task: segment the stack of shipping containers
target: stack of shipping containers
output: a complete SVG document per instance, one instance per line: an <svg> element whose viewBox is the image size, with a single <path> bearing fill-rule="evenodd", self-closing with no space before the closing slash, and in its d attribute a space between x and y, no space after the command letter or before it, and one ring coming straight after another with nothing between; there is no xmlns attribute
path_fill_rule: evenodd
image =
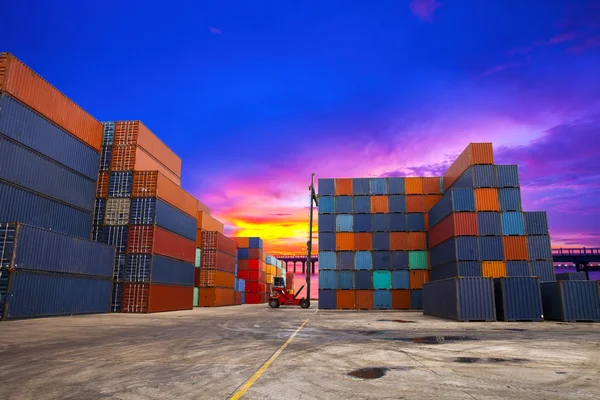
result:
<svg viewBox="0 0 600 400"><path fill-rule="evenodd" d="M201 257L202 249L201 251L202 232L207 231L224 233L224 226L225 225L211 216L211 211L199 201L199 208L197 214L196 246L194 285L193 307L199 307L199 293L200 271Z"/></svg>
<svg viewBox="0 0 600 400"><path fill-rule="evenodd" d="M108 311L106 264L112 249L89 240L102 135L102 125L91 116L11 54L0 53L0 221L2 228L2 248L0 252L0 317L8 318ZM40 294L41 290L47 290L45 297Z"/></svg>
<svg viewBox="0 0 600 400"><path fill-rule="evenodd" d="M334 309L421 309L421 287L429 279L427 246L427 222L426 213L442 196L441 178L410 178L397 178L319 179L319 307Z"/></svg>
<svg viewBox="0 0 600 400"><path fill-rule="evenodd" d="M196 283L199 288L198 305L207 307L220 306L229 306L235 304L235 283L236 253L236 244L234 240L217 231L203 231L201 234L201 259L199 273L199 281Z"/></svg>
<svg viewBox="0 0 600 400"><path fill-rule="evenodd" d="M180 187L181 160L154 134L139 121L104 122L104 135L94 216L94 229L92 238L116 247L113 275L114 281L111 310L115 311L139 313L187 309L192 308L196 233L196 220L198 201Z"/></svg>
<svg viewBox="0 0 600 400"><path fill-rule="evenodd" d="M265 261L266 257L263 251L263 242L261 238L255 237L237 237L238 257L238 278L245 280L244 304L257 304L267 302L268 298L266 275L267 270Z"/></svg>

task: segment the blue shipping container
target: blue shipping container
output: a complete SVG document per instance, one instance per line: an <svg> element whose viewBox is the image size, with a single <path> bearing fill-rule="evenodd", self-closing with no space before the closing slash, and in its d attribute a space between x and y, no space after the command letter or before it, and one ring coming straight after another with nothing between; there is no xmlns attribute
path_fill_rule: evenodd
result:
<svg viewBox="0 0 600 400"><path fill-rule="evenodd" d="M458 212L462 211L469 212L476 212L475 204L474 189L451 189L444 195L440 201L434 205L428 213L429 219L429 226L430 228L436 225L452 212Z"/></svg>
<svg viewBox="0 0 600 400"><path fill-rule="evenodd" d="M371 232L371 214L356 214L355 213L353 222L354 232Z"/></svg>
<svg viewBox="0 0 600 400"><path fill-rule="evenodd" d="M331 233L319 232L318 237L319 249L325 251L335 251L336 249L336 235L335 233Z"/></svg>
<svg viewBox="0 0 600 400"><path fill-rule="evenodd" d="M370 213L371 206L370 205L370 197L366 196L355 196L354 199L354 203L353 207L354 209L354 213Z"/></svg>
<svg viewBox="0 0 600 400"><path fill-rule="evenodd" d="M423 284L423 314L452 319L459 321L496 321L494 290L494 283L492 278L476 277L464 277L460 278L456 278L434 281Z"/></svg>
<svg viewBox="0 0 600 400"><path fill-rule="evenodd" d="M423 309L423 291L420 289L416 290L410 290L410 308L414 310Z"/></svg>
<svg viewBox="0 0 600 400"><path fill-rule="evenodd" d="M125 281L132 283L153 283L183 286L194 286L194 266L193 264L157 255L143 254L127 255Z"/></svg>
<svg viewBox="0 0 600 400"><path fill-rule="evenodd" d="M336 271L337 283L337 289L353 289L354 287L354 275L355 275L354 271Z"/></svg>
<svg viewBox="0 0 600 400"><path fill-rule="evenodd" d="M96 192L96 181L67 168L51 159L21 145L4 136L0 135L0 179L83 210L92 211Z"/></svg>
<svg viewBox="0 0 600 400"><path fill-rule="evenodd" d="M521 198L520 188L499 188L499 203L501 211L522 211Z"/></svg>
<svg viewBox="0 0 600 400"><path fill-rule="evenodd" d="M109 177L109 181L108 196L112 198L126 198L131 197L133 186L133 171L128 171L124 172L111 172Z"/></svg>
<svg viewBox="0 0 600 400"><path fill-rule="evenodd" d="M178 234L191 240L196 240L196 231L197 223L195 219L173 207L160 199L154 198L135 198L131 201L130 224L135 225L150 225L154 224Z"/></svg>
<svg viewBox="0 0 600 400"><path fill-rule="evenodd" d="M421 232L426 231L425 224L425 214L421 213L406 213L407 229L410 232Z"/></svg>
<svg viewBox="0 0 600 400"><path fill-rule="evenodd" d="M387 180L384 178L371 178L370 181L370 194L375 195L384 195L388 194Z"/></svg>
<svg viewBox="0 0 600 400"><path fill-rule="evenodd" d="M529 256L531 261L540 260L552 260L552 251L551 246L550 237L546 235L541 236L527 236Z"/></svg>
<svg viewBox="0 0 600 400"><path fill-rule="evenodd" d="M125 280L126 257L126 255L124 254L116 254L115 256L113 270L113 280L116 281L121 282Z"/></svg>
<svg viewBox="0 0 600 400"><path fill-rule="evenodd" d="M391 177L393 178L388 178L388 191L390 195L404 195L405 193L405 182L404 178L400 177Z"/></svg>
<svg viewBox="0 0 600 400"><path fill-rule="evenodd" d="M525 261L506 261L506 277L521 277L532 276L531 269L529 262Z"/></svg>
<svg viewBox="0 0 600 400"><path fill-rule="evenodd" d="M356 271L355 276L355 289L360 290L373 290L373 272L369 270L359 270L361 271Z"/></svg>
<svg viewBox="0 0 600 400"><path fill-rule="evenodd" d="M493 165L473 165L466 170L455 182L452 186L453 189L457 189L462 188L466 189L473 188L494 188L498 186L496 176L496 171Z"/></svg>
<svg viewBox="0 0 600 400"><path fill-rule="evenodd" d="M372 255L370 251L357 251L355 257L355 268L358 270L369 270L373 269L372 259Z"/></svg>
<svg viewBox="0 0 600 400"><path fill-rule="evenodd" d="M368 178L354 178L352 183L353 189L353 193L355 196L358 195L369 195L370 193L370 179Z"/></svg>
<svg viewBox="0 0 600 400"><path fill-rule="evenodd" d="M319 309L336 309L336 290L319 290L318 301L318 305Z"/></svg>
<svg viewBox="0 0 600 400"><path fill-rule="evenodd" d="M335 204L334 197L332 196L319 196L319 200L318 209L320 214L331 214L335 212Z"/></svg>
<svg viewBox="0 0 600 400"><path fill-rule="evenodd" d="M336 268L336 253L332 251L319 251L318 261L319 265L319 270L332 270Z"/></svg>
<svg viewBox="0 0 600 400"><path fill-rule="evenodd" d="M6 308L5 319L77 314L106 313L110 311L112 284L112 279L62 274L50 274L42 272L24 271L15 271L10 274L10 290L6 296Z"/></svg>
<svg viewBox="0 0 600 400"><path fill-rule="evenodd" d="M410 284L409 271L407 270L395 270L391 272L391 289L410 289Z"/></svg>
<svg viewBox="0 0 600 400"><path fill-rule="evenodd" d="M127 248L128 230L128 226L105 226L102 230L102 237L101 241L106 244L116 247L117 253L125 253Z"/></svg>
<svg viewBox="0 0 600 400"><path fill-rule="evenodd" d="M409 253L406 251L392 251L391 254L391 264L390 268L393 270L409 270Z"/></svg>
<svg viewBox="0 0 600 400"><path fill-rule="evenodd" d="M248 260L249 258L249 249L247 248L238 248L237 255L239 260Z"/></svg>
<svg viewBox="0 0 600 400"><path fill-rule="evenodd" d="M479 246L479 254L480 260L485 261L504 261L504 251L502 237L498 236L484 236L477 238Z"/></svg>
<svg viewBox="0 0 600 400"><path fill-rule="evenodd" d="M375 232L372 236L372 249L376 251L379 250L385 251L390 250L390 236L388 232Z"/></svg>
<svg viewBox="0 0 600 400"><path fill-rule="evenodd" d="M353 213L353 197L349 196L338 196L334 198L335 200L335 213L341 214L339 213L349 214Z"/></svg>
<svg viewBox="0 0 600 400"><path fill-rule="evenodd" d="M261 238L257 237L250 237L249 240L249 248L256 249L263 249L263 241Z"/></svg>
<svg viewBox="0 0 600 400"><path fill-rule="evenodd" d="M374 270L389 270L391 263L390 251L374 251L370 254L372 254L373 263L372 264Z"/></svg>
<svg viewBox="0 0 600 400"><path fill-rule="evenodd" d="M352 232L353 230L353 215L345 214L340 214L336 215L336 231L339 232Z"/></svg>
<svg viewBox="0 0 600 400"><path fill-rule="evenodd" d="M390 214L372 214L371 229L374 232L390 232Z"/></svg>
<svg viewBox="0 0 600 400"><path fill-rule="evenodd" d="M389 212L392 213L406 213L406 196L402 195L396 195L394 196L389 196L388 198L388 202Z"/></svg>
<svg viewBox="0 0 600 400"><path fill-rule="evenodd" d="M499 188L511 187L515 188L520 186L519 185L518 169L517 165L496 165L496 173L498 185Z"/></svg>
<svg viewBox="0 0 600 400"><path fill-rule="evenodd" d="M525 228L527 235L549 235L548 221L546 212L524 212Z"/></svg>
<svg viewBox="0 0 600 400"><path fill-rule="evenodd" d="M521 236L525 235L525 229L523 217L523 212L502 212L501 215L502 230L502 234L506 236L512 236L516 235Z"/></svg>
<svg viewBox="0 0 600 400"><path fill-rule="evenodd" d="M333 179L318 179L318 194L321 195L331 195L331 196L335 195L335 180Z"/></svg>
<svg viewBox="0 0 600 400"><path fill-rule="evenodd" d="M500 217L500 213L496 212L477 212L478 224L478 232L480 236L488 236L495 235L499 236L502 235L502 231Z"/></svg>
<svg viewBox="0 0 600 400"><path fill-rule="evenodd" d="M497 319L501 321L509 321L513 322L520 321L543 321L542 303L539 278L535 277L512 277L510 278L498 278L494 280L495 299Z"/></svg>
<svg viewBox="0 0 600 400"><path fill-rule="evenodd" d="M482 263L479 261L462 261L458 262L453 262L446 264L431 267L430 274L430 280L432 281L445 279L459 277L482 277Z"/></svg>
<svg viewBox="0 0 600 400"><path fill-rule="evenodd" d="M84 238L89 238L92 227L92 222L91 213L64 204L47 198L34 193L0 181L0 221L7 221L20 222L31 225L53 230L58 232L72 235Z"/></svg>
<svg viewBox="0 0 600 400"><path fill-rule="evenodd" d="M390 214L390 231L393 232L406 232L408 231L406 214L404 213L399 213L395 214Z"/></svg>
<svg viewBox="0 0 600 400"><path fill-rule="evenodd" d="M548 320L567 321L571 322L582 321L587 321L600 322L600 296L598 283L591 281L557 281L559 282L541 283L542 300L543 304L544 318Z"/></svg>
<svg viewBox="0 0 600 400"><path fill-rule="evenodd" d="M355 269L355 252L349 251L341 251L336 253L336 269L341 270L351 270Z"/></svg>
<svg viewBox="0 0 600 400"><path fill-rule="evenodd" d="M392 298L390 290L374 290L374 309L391 309L392 305Z"/></svg>
<svg viewBox="0 0 600 400"><path fill-rule="evenodd" d="M110 312L119 312L121 311L123 295L123 283L119 282L113 282L111 297Z"/></svg>
<svg viewBox="0 0 600 400"><path fill-rule="evenodd" d="M108 146L113 145L114 141L115 126L115 122L111 121L107 122L102 122L103 128L103 140L102 145L104 146Z"/></svg>
<svg viewBox="0 0 600 400"><path fill-rule="evenodd" d="M479 249L477 237L457 237L446 241L430 249L430 262L432 267L458 261L479 261Z"/></svg>
<svg viewBox="0 0 600 400"><path fill-rule="evenodd" d="M0 96L0 133L5 135L75 171L95 181L98 175L99 153L56 125L13 98L3 93Z"/></svg>
<svg viewBox="0 0 600 400"><path fill-rule="evenodd" d="M322 289L336 289L337 287L337 282L336 271L330 270L322 270L324 271L319 271L319 288Z"/></svg>
<svg viewBox="0 0 600 400"><path fill-rule="evenodd" d="M583 281L587 280L585 272L572 272L570 273L563 273L555 274L556 280L559 281L564 281L562 280L571 281Z"/></svg>
<svg viewBox="0 0 600 400"><path fill-rule="evenodd" d="M106 212L106 207L107 199L97 198L95 201L93 216L93 224L95 225L99 225L103 224Z"/></svg>
<svg viewBox="0 0 600 400"><path fill-rule="evenodd" d="M549 282L555 282L556 280L554 270L553 261L531 261L532 276L539 277L542 283Z"/></svg>
<svg viewBox="0 0 600 400"><path fill-rule="evenodd" d="M106 172L110 170L110 167L112 159L112 147L110 146L103 146L101 151L99 169L100 172Z"/></svg>

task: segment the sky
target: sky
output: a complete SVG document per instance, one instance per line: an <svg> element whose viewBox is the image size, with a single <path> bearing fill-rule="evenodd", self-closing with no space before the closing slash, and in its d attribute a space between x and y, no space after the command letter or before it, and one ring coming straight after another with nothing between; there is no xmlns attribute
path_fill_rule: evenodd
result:
<svg viewBox="0 0 600 400"><path fill-rule="evenodd" d="M156 1L100 2L63 1L61 6L29 0L12 1L4 5L0 51L10 51L100 120L140 119L183 159L182 186L212 208L214 215L225 223L228 235L262 236L270 253L303 253L308 235L308 187L311 171L317 178L440 175L469 142L494 142L496 163L519 163L524 208L529 211L547 210L553 246L600 246L600 3L593 0L517 0L487 1L476 0L284 1Z"/></svg>

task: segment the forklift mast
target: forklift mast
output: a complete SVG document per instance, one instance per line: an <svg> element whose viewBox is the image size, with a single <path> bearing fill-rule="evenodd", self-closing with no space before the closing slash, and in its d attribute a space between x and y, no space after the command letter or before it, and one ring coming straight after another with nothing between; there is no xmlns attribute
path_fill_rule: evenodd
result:
<svg viewBox="0 0 600 400"><path fill-rule="evenodd" d="M311 289L311 280L312 264L311 260L312 252L313 214L313 204L318 208L318 201L314 186L314 178L315 174L313 172L311 175L311 183L309 187L310 196L309 227L309 234L307 244L307 266L306 271L307 299L310 303Z"/></svg>

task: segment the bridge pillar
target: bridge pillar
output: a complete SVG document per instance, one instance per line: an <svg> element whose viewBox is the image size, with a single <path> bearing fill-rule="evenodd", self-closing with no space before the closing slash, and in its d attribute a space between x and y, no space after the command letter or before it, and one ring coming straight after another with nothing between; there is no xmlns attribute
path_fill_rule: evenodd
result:
<svg viewBox="0 0 600 400"><path fill-rule="evenodd" d="M590 281L589 280L589 277L588 262L583 262L582 264L584 272L585 272L586 280Z"/></svg>

